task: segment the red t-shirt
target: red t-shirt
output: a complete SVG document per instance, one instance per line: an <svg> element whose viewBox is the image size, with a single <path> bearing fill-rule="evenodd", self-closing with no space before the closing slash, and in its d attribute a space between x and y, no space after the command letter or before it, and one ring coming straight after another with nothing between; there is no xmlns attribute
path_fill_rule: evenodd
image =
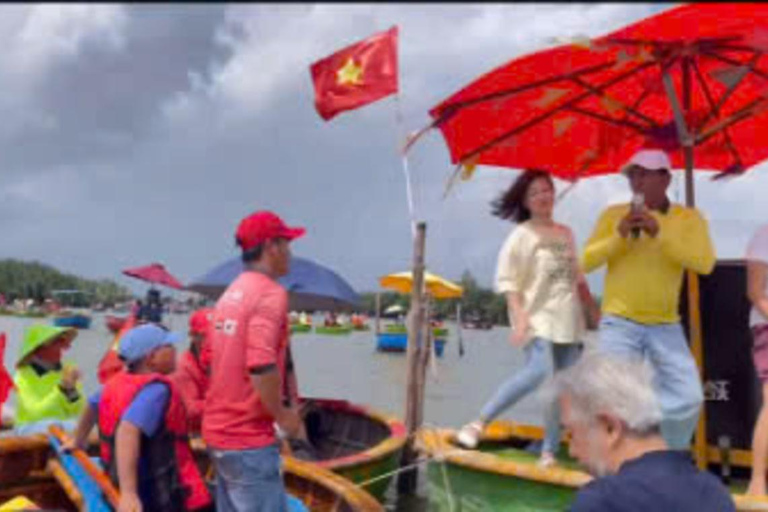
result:
<svg viewBox="0 0 768 512"><path fill-rule="evenodd" d="M286 290L266 275L250 270L241 274L228 288L216 304L211 335L211 372L209 388L204 407L202 434L207 445L215 449L233 450L256 449L275 443L274 419L262 403L251 379L251 369L274 364L284 380L285 360L288 344L288 298Z"/></svg>
<svg viewBox="0 0 768 512"><path fill-rule="evenodd" d="M196 357L188 350L182 354L177 364L177 368L171 377L176 385L186 409L190 433L200 433L205 397L208 386L208 378Z"/></svg>

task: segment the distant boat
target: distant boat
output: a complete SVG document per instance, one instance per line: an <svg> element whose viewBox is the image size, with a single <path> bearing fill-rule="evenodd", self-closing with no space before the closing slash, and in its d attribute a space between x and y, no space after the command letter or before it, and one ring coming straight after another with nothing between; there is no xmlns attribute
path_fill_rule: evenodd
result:
<svg viewBox="0 0 768 512"><path fill-rule="evenodd" d="M105 322L108 329L113 333L117 333L123 326L127 320L127 317L121 317L113 315L105 315Z"/></svg>
<svg viewBox="0 0 768 512"><path fill-rule="evenodd" d="M89 329L92 321L90 316L82 314L67 314L65 315L56 316L53 321L53 324L58 327L68 327L80 329Z"/></svg>
<svg viewBox="0 0 768 512"><path fill-rule="evenodd" d="M306 333L311 332L312 328L313 327L309 324L295 323L290 325L291 334L292 333Z"/></svg>
<svg viewBox="0 0 768 512"><path fill-rule="evenodd" d="M399 328L399 326L389 326L386 332L382 332L377 335L377 343L376 347L377 351L386 352L405 352L407 348L408 335L404 328ZM435 354L441 358L444 352L444 347L447 340L447 330L442 328L433 329L434 337L434 348Z"/></svg>
<svg viewBox="0 0 768 512"><path fill-rule="evenodd" d="M315 327L315 334L332 335L349 335L352 331L352 327L348 325L338 325L330 326L320 325Z"/></svg>

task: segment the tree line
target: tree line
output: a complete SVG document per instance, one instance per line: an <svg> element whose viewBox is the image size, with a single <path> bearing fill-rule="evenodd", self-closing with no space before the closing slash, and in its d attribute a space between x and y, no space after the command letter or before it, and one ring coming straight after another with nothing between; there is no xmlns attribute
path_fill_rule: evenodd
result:
<svg viewBox="0 0 768 512"><path fill-rule="evenodd" d="M86 297L79 294L70 298L75 303L65 302L67 305L77 307L90 305L91 302L109 305L130 299L132 295L129 289L109 279L92 280L61 272L53 267L39 262L30 262L13 259L0 260L0 291L5 297L8 302L18 299L32 299L41 304L46 298L53 298L51 291L56 290L79 290L89 295Z"/></svg>

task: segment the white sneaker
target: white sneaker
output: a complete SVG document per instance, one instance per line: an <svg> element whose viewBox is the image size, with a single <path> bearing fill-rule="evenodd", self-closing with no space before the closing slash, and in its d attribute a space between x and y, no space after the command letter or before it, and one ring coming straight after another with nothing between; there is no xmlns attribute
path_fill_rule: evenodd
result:
<svg viewBox="0 0 768 512"><path fill-rule="evenodd" d="M456 436L456 440L459 445L466 449L475 449L479 443L479 439L483 431L483 423L476 421L467 424L460 429Z"/></svg>
<svg viewBox="0 0 768 512"><path fill-rule="evenodd" d="M552 453L546 452L542 452L542 453L537 463L537 466L543 469L549 468L554 466L558 463Z"/></svg>

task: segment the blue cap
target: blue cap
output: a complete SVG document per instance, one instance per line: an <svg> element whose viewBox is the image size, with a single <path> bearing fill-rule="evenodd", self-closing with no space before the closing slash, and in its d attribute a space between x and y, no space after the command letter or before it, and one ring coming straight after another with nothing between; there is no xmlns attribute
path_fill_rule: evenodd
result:
<svg viewBox="0 0 768 512"><path fill-rule="evenodd" d="M183 337L178 333L169 331L155 324L142 324L127 331L119 343L118 353L121 358L128 363L136 362L144 358L153 350L160 347L168 345L173 345L180 341Z"/></svg>

